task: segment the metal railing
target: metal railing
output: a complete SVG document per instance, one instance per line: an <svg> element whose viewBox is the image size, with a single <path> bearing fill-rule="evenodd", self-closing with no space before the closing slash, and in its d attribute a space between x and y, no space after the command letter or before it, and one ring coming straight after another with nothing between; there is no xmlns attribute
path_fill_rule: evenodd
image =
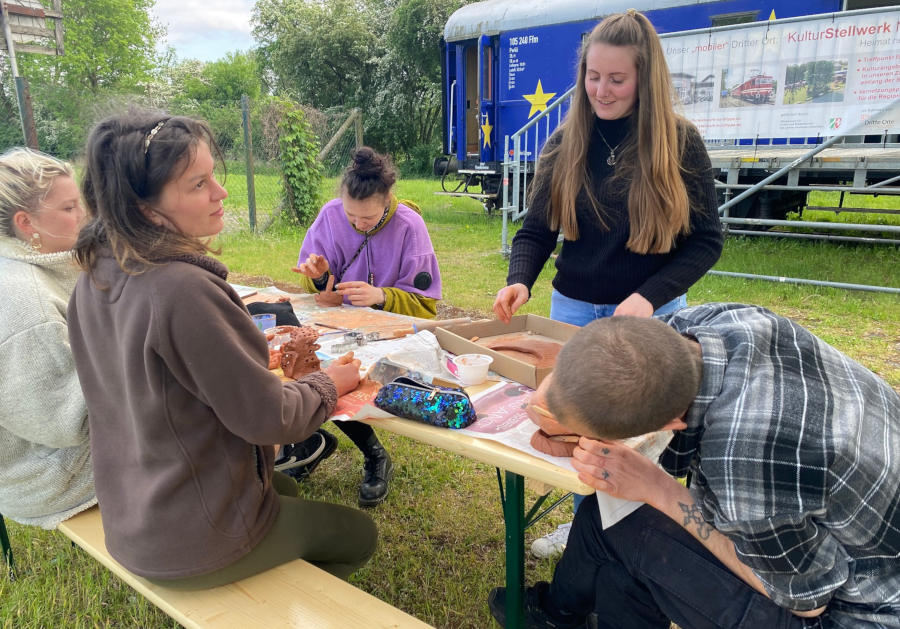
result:
<svg viewBox="0 0 900 629"><path fill-rule="evenodd" d="M727 211L740 201L761 190L841 191L853 194L900 194L900 188L888 185L900 179L900 175L868 186L852 186L779 185L773 183L826 149L853 136L843 133L828 138L788 164L772 173L756 184L725 183L717 181L717 187L725 189L725 202L717 209L728 232L734 235L768 235L788 238L897 245L900 240L886 236L900 235L900 227L887 225L871 225L851 223L797 221L731 217ZM548 108L513 134L505 136L503 175L501 254L508 257L510 253L509 221L521 219L528 211L527 195L530 175L533 175L537 156L547 139L562 119L564 105L569 103L574 92L574 85L552 103ZM796 278L714 271L709 274L791 283L880 292L900 293L898 288L842 283ZM740 226L791 227L884 234L880 237L741 230ZM729 149L742 148L735 139ZM731 197L732 189L743 189L737 196ZM746 146L751 152L759 146ZM725 148L721 142L715 142L718 147ZM556 124L551 128L554 115Z"/></svg>
<svg viewBox="0 0 900 629"><path fill-rule="evenodd" d="M501 253L505 256L509 256L508 224L510 220L518 220L528 212L527 199L529 177L533 172L540 151L552 132L560 123L563 117L563 105L568 104L575 89L574 85L565 92L536 117L510 136L505 136L502 186L502 220ZM556 124L550 128L554 115Z"/></svg>

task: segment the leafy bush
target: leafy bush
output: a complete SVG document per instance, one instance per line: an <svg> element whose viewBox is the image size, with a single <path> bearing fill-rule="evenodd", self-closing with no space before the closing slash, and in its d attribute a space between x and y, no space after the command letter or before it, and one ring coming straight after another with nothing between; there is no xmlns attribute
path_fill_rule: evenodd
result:
<svg viewBox="0 0 900 629"><path fill-rule="evenodd" d="M433 162L435 157L441 154L441 147L436 143L420 144L413 147L409 152L409 157L400 163L399 166L404 177L429 177L433 176Z"/></svg>

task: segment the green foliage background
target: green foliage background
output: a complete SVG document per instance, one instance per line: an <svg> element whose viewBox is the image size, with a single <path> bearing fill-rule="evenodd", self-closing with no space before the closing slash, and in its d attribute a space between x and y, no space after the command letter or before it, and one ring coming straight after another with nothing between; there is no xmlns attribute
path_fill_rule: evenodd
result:
<svg viewBox="0 0 900 629"><path fill-rule="evenodd" d="M277 120L271 119L274 98L294 100L312 116L341 121L354 107L363 113L365 143L392 155L405 174L430 172L431 160L440 153L440 41L448 15L470 0L256 0L253 11L253 33L260 45L254 50L224 52L220 59L210 62L176 58L173 49L157 52L167 32L149 16L155 0L66 0L64 10L64 56L19 55L20 73L29 81L40 149L66 159L78 158L89 128L102 117L133 103L206 119L212 126L217 141L228 156L238 159L245 147L241 128L240 98L243 93L250 97L254 152L259 160L278 160ZM22 143L14 86L5 59L0 59L0 149ZM336 124L312 125L321 145Z"/></svg>

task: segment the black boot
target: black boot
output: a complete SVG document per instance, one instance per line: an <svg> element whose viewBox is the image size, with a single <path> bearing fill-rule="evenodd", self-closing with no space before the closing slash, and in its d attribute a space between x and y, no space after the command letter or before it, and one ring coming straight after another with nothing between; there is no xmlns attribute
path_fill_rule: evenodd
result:
<svg viewBox="0 0 900 629"><path fill-rule="evenodd" d="M358 504L363 507L370 507L378 505L386 498L389 488L389 482L393 473L393 465L390 457L375 435L371 435L362 451L365 457L364 468L364 478L359 488L358 497Z"/></svg>

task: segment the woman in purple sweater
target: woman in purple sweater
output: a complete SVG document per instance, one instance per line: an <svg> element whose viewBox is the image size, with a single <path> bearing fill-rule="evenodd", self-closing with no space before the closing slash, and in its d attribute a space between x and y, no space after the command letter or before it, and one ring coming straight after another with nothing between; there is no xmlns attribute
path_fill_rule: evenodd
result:
<svg viewBox="0 0 900 629"><path fill-rule="evenodd" d="M325 204L304 238L295 272L302 274L301 283L309 292L316 293L317 304L330 306L349 305L367 307L423 318L434 318L441 295L441 279L437 261L425 224L417 209L398 201L392 192L397 176L391 160L368 147L361 147L354 152L351 163L343 174L339 197ZM371 427L361 422L344 421L334 424L351 439L364 455L364 472L358 495L359 506L375 507L386 498L393 469L392 461ZM286 447L275 467L296 478L304 478L336 448L336 438L326 431L320 430L305 442Z"/></svg>

